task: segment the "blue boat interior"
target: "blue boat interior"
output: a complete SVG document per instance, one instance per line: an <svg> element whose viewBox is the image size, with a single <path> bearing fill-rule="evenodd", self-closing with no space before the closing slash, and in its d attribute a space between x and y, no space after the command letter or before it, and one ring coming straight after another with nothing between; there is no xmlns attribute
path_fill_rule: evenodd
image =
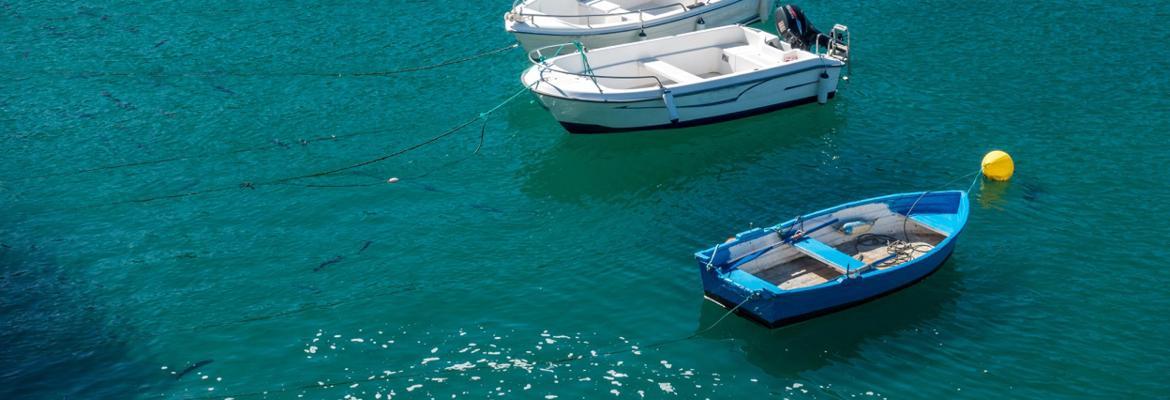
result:
<svg viewBox="0 0 1170 400"><path fill-rule="evenodd" d="M961 193L957 192L934 192L927 195L897 196L850 204L804 217L772 228L756 229L741 233L733 240L718 246L712 261L713 248L696 254L701 263L717 266L724 278L748 289L793 290L807 288L831 282L842 276L878 271L898 266L928 254L946 238L957 233L966 217L959 209Z"/></svg>

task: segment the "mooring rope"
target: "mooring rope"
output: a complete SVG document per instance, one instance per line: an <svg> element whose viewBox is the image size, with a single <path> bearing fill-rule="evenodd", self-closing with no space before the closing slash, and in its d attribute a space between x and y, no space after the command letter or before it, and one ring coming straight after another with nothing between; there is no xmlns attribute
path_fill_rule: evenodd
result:
<svg viewBox="0 0 1170 400"><path fill-rule="evenodd" d="M667 345L692 339L713 329L728 316L732 314L749 301L758 296L758 292L752 292L741 302L729 310L722 316L708 327L684 337L666 340L641 347L647 349L656 349ZM602 355L611 355L632 352L635 348L626 349L600 353ZM565 359L560 362L574 360L572 359Z"/></svg>
<svg viewBox="0 0 1170 400"><path fill-rule="evenodd" d="M386 132L392 130L388 128L380 128L346 134L321 136L308 139L297 139L294 143L290 143L275 139L269 144L253 146L218 152L209 152L192 155L178 156L128 162L87 167L68 172L59 172L6 179L11 182L18 182L30 180L75 175L129 168L170 163L175 162L201 159L216 156L226 156L279 148L289 148L294 144L306 146L313 143L330 141Z"/></svg>
<svg viewBox="0 0 1170 400"><path fill-rule="evenodd" d="M463 129L479 120L486 120L489 116L527 91L532 86L525 86L498 104L484 112L480 113L474 117L425 140L377 157L344 166L311 173L258 182L244 181L236 185L227 186L148 197L131 199L70 208L66 209L72 211L124 204L137 204L190 197L213 193L242 189L254 189L260 186L277 185L287 185L294 181L331 175L381 162L393 158L434 143ZM329 187L350 187L373 186L374 185L337 185ZM327 187L323 185L300 185L307 187ZM60 211L64 210L48 210L45 212Z"/></svg>
<svg viewBox="0 0 1170 400"><path fill-rule="evenodd" d="M462 63L497 54L519 47L519 43L515 42L506 46L492 49L465 56L447 60L432 64L428 64L383 71L359 72L257 72L221 71L169 73L160 72L108 71L75 71L53 70L23 71L0 71L4 74L40 74L77 75L87 77L134 77L138 76L161 77L196 77L219 76L254 77L278 77L301 76L332 77L381 77L413 72L424 71Z"/></svg>
<svg viewBox="0 0 1170 400"><path fill-rule="evenodd" d="M204 158L215 156L245 153L281 147L288 147L288 143L275 141L271 144L230 150L223 152L211 152L193 155L168 157L148 160L132 161L124 163L87 167L71 172L60 172L13 178L7 180L16 182L62 176L82 174L103 171L160 164ZM465 62L503 52L518 47L519 43L513 43L506 46L434 64L415 66L395 70L371 72L351 73L314 73L260 74L218 73L222 75L257 76L329 76L333 77L350 76L384 76L435 69ZM303 145L323 141L331 141L344 138L383 132L390 130L385 128L342 135L335 135L323 136L310 139L298 139L297 143ZM132 76L136 73L101 73L100 75ZM174 75L216 75L216 73L199 74L171 74ZM168 74L146 73L141 75L159 76ZM481 146L485 129L481 128ZM478 153L478 147L474 153Z"/></svg>
<svg viewBox="0 0 1170 400"><path fill-rule="evenodd" d="M386 160L406 153L430 144L459 131L477 121L482 120L486 123L487 117L514 99L528 90L530 86L525 86L494 107L446 131L428 139L397 151L382 156L341 167L323 171L302 175L278 179L273 181L255 184L256 185L264 185L282 183L297 180L317 177L329 175L381 162Z"/></svg>
<svg viewBox="0 0 1170 400"><path fill-rule="evenodd" d="M457 64L503 52L518 47L520 43L513 43L507 46L468 56L442 62L436 64L414 67L404 68L396 70L377 72L359 73L351 74L351 76L383 76L434 69L446 66Z"/></svg>

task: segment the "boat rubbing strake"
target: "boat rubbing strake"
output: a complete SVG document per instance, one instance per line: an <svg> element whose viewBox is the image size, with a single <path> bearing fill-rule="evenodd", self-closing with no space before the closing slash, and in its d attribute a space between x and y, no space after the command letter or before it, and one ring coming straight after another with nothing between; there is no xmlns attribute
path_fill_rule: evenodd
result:
<svg viewBox="0 0 1170 400"><path fill-rule="evenodd" d="M953 251L956 239L966 225L969 209L967 193L963 191L942 191L890 195L846 204L806 215L769 228L758 228L740 233L728 241L695 254L699 267L706 297L738 314L768 327L780 327L868 301L918 282L938 269Z"/></svg>
<svg viewBox="0 0 1170 400"><path fill-rule="evenodd" d="M575 41L591 48L598 48L722 26L749 23L765 18L770 2L766 0L538 0L517 0L510 11L504 15L506 30L514 35L527 52L546 46Z"/></svg>

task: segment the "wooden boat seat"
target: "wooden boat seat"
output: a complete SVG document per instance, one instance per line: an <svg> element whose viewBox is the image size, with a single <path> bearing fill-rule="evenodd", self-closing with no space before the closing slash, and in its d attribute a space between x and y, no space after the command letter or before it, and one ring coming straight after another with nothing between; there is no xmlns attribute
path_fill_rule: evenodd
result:
<svg viewBox="0 0 1170 400"><path fill-rule="evenodd" d="M822 242L809 238L793 243L793 246L803 253L824 263L839 269L844 272L863 267L865 263L854 258Z"/></svg>
<svg viewBox="0 0 1170 400"><path fill-rule="evenodd" d="M698 82L704 79L675 66L660 60L655 60L643 62L644 67L656 75L674 82L682 84Z"/></svg>

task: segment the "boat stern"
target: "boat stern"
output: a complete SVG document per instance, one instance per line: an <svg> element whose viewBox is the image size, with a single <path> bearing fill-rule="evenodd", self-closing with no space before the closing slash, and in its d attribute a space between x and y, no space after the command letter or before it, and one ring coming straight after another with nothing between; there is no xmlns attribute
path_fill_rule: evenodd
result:
<svg viewBox="0 0 1170 400"><path fill-rule="evenodd" d="M698 265L705 298L736 314L769 328L778 326L777 322L788 317L780 314L775 302L776 298L783 294L783 290L773 284L751 274L735 268L733 263L735 255L753 248L763 241L768 240L767 236L772 235L770 231L757 228L737 234L733 239L721 244L695 253L695 258Z"/></svg>

